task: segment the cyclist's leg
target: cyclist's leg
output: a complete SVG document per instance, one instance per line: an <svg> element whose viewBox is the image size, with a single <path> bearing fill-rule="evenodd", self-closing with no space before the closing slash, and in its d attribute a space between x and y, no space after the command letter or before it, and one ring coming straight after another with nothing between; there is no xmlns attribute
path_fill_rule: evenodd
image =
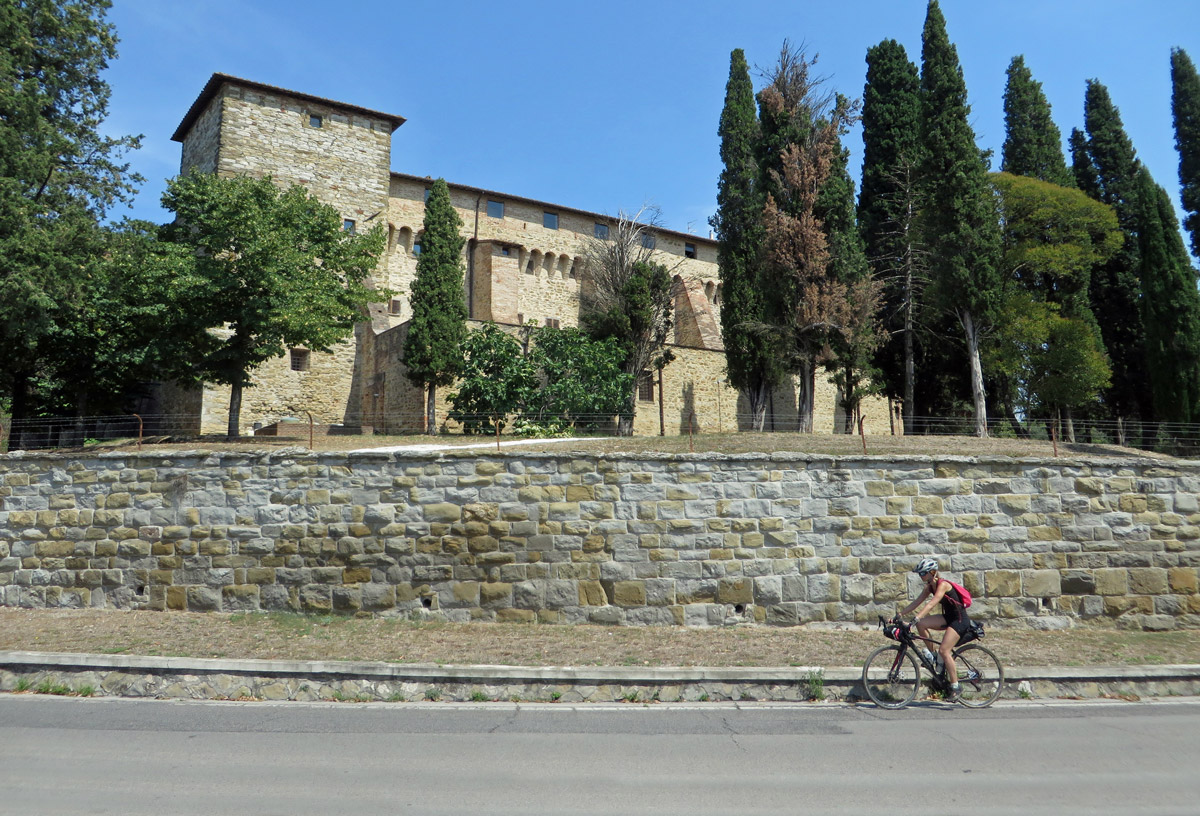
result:
<svg viewBox="0 0 1200 816"><path fill-rule="evenodd" d="M934 630L939 631L946 629L947 625L944 615L936 614L924 617L916 621L919 635L923 638L929 638L929 632Z"/></svg>
<svg viewBox="0 0 1200 816"><path fill-rule="evenodd" d="M953 684L958 682L956 663L951 652L960 639L960 634L954 626L947 626L939 649L939 653L944 663L948 681Z"/></svg>

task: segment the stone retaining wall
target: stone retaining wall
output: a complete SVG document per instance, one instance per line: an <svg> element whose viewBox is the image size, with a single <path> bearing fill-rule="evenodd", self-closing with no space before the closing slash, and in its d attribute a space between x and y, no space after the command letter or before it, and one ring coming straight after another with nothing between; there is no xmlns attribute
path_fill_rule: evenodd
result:
<svg viewBox="0 0 1200 816"><path fill-rule="evenodd" d="M1200 464L1143 460L1016 460L1004 458L841 458L799 455L590 455L571 453L480 455L293 452L0 456L0 603L33 607L104 607L207 611L290 610L314 612L434 615L453 621L718 625L747 622L787 625L817 621L868 621L892 613L920 590L911 566L929 554L976 596L973 616L1050 628L1087 620L1149 630L1200 626Z"/></svg>

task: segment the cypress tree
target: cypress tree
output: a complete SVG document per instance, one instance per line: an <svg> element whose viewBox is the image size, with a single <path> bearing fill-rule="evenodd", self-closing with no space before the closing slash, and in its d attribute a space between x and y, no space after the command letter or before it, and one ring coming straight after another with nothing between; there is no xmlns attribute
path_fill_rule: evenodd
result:
<svg viewBox="0 0 1200 816"><path fill-rule="evenodd" d="M930 0L923 35L922 68L922 141L925 154L922 166L925 242L930 249L931 288L943 310L957 316L967 348L976 435L987 436L987 414L979 342L990 323L1002 289L998 265L1000 244L998 215L985 158L977 146L969 120L966 88L955 47L948 38L944 19L937 0Z"/></svg>
<svg viewBox="0 0 1200 816"><path fill-rule="evenodd" d="M1182 189L1182 208L1188 213L1183 222L1190 234L1193 253L1200 255L1200 77L1195 66L1185 51L1177 47L1171 52L1172 106L1177 150L1179 154L1179 177Z"/></svg>
<svg viewBox="0 0 1200 816"><path fill-rule="evenodd" d="M1197 279L1181 239L1175 214L1167 192L1155 183L1143 166L1138 175L1138 189L1140 269L1147 369L1153 397L1154 417L1160 421L1190 423L1200 420L1200 294L1197 290Z"/></svg>
<svg viewBox="0 0 1200 816"><path fill-rule="evenodd" d="M1101 196L1098 170L1092 162L1088 149L1087 136L1083 131L1073 127L1069 140L1070 149L1072 157L1072 176L1076 187L1095 200L1101 200Z"/></svg>
<svg viewBox="0 0 1200 816"><path fill-rule="evenodd" d="M462 223L451 202L447 184L440 178L432 183L425 210L420 254L411 288L410 301L413 313L404 345L404 362L407 369L406 375L412 383L427 392L426 431L433 436L437 433L435 407L437 387L453 384L463 362L462 344L467 332L467 314L464 296L463 238L460 232Z"/></svg>
<svg viewBox="0 0 1200 816"><path fill-rule="evenodd" d="M1072 178L1066 167L1061 144L1061 132L1052 119L1050 106L1039 82L1035 82L1021 55L1013 58L1007 70L1007 81L1004 97L1006 137L1002 150L1002 171L1021 176L1027 176L1063 186L1071 186Z"/></svg>
<svg viewBox="0 0 1200 816"><path fill-rule="evenodd" d="M729 381L748 401L754 430L763 430L768 391L782 378L767 338L749 327L766 322L764 293L758 279L758 254L762 239L761 217L764 200L759 182L758 153L759 128L749 68L741 48L731 52L730 72L718 132L721 140L720 153L723 166L718 186L717 209L710 222L718 237L718 262L722 302L720 318Z"/></svg>
<svg viewBox="0 0 1200 816"><path fill-rule="evenodd" d="M1115 418L1151 418L1153 413L1145 363L1144 326L1141 307L1138 191L1140 163L1106 87L1094 79L1088 80L1085 96L1085 124L1087 139L1076 151L1074 163L1080 188L1097 199L1114 207L1124 236L1123 247L1106 262L1094 270L1090 285L1090 299L1113 369L1112 384L1105 396L1105 403Z"/></svg>
<svg viewBox="0 0 1200 816"><path fill-rule="evenodd" d="M892 397L903 398L905 433L911 433L915 409L915 361L917 353L916 308L922 278L914 226L916 211L916 169L919 162L919 132L921 112L919 72L899 42L888 38L867 50L867 71L862 110L863 166L858 218L866 256L877 278L884 284L882 318L887 339L875 358L885 390Z"/></svg>

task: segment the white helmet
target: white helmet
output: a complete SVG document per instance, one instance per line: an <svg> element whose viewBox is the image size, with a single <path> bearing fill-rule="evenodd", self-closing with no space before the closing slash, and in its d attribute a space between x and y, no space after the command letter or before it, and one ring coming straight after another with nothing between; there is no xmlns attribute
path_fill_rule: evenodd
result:
<svg viewBox="0 0 1200 816"><path fill-rule="evenodd" d="M930 557L925 557L915 567L913 571L922 577L930 573L938 570L938 564L936 560Z"/></svg>

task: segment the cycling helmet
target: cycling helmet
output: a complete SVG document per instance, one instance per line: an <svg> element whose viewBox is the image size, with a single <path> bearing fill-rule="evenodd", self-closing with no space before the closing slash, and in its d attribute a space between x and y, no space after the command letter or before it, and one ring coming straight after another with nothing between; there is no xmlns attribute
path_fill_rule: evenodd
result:
<svg viewBox="0 0 1200 816"><path fill-rule="evenodd" d="M916 566L913 571L922 577L931 572L938 570L938 564L936 560L927 556L921 560Z"/></svg>

